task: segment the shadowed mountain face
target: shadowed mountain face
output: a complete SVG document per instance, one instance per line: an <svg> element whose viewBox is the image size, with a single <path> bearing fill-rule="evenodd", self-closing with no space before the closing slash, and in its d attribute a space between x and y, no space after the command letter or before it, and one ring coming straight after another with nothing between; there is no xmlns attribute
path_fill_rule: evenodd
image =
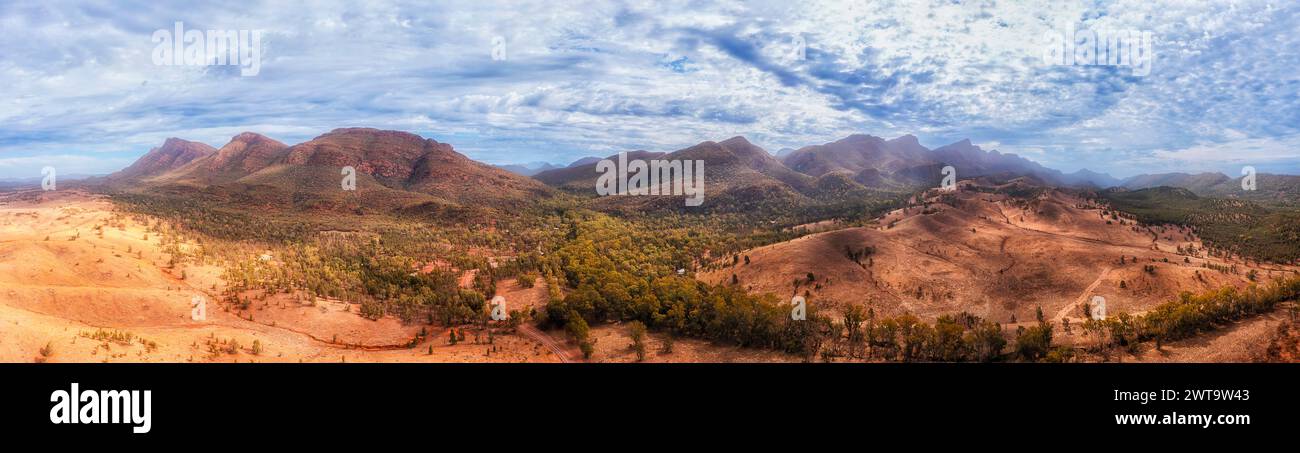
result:
<svg viewBox="0 0 1300 453"><path fill-rule="evenodd" d="M189 141L177 138L168 138L162 146L152 149L128 167L109 176L109 180L125 180L155 176L181 167L197 159L215 154L217 150L210 146L202 143Z"/></svg>

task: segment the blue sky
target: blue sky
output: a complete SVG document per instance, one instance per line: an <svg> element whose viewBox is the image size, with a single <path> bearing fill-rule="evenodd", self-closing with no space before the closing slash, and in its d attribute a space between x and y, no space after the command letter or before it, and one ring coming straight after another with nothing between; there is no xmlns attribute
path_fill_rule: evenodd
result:
<svg viewBox="0 0 1300 453"><path fill-rule="evenodd" d="M39 176L41 167L53 164L62 174L111 172L174 135L219 147L241 131L256 131L293 145L337 127L360 126L404 130L449 143L472 158L491 163L546 161L558 163L631 149L674 150L703 141L742 135L770 150L829 142L857 132L890 138L911 133L931 148L968 138L984 148L1016 153L1067 172L1085 167L1119 176L1170 171L1221 171L1236 176L1244 164L1266 171L1300 173L1300 6L1291 1L941 2L490 1L404 2L48 2L19 0L0 3L0 178ZM179 21L189 29L262 30L261 71L248 78L232 67L154 65L152 34ZM1154 53L1150 73L1142 77L1127 67L1049 65L1042 57L1048 34L1068 25L1087 30L1129 29L1152 32ZM503 38L505 59L493 59L493 40Z"/></svg>

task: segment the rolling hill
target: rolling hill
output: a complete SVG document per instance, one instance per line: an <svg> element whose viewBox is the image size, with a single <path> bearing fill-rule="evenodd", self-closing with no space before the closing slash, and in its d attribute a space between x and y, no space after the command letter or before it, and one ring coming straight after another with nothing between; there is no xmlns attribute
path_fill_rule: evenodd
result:
<svg viewBox="0 0 1300 453"><path fill-rule="evenodd" d="M965 312L1003 323L1030 322L1040 306L1048 319L1083 321L1078 305L1098 295L1106 298L1110 313L1137 313L1178 297L1181 291L1211 290L1224 285L1243 286L1251 283L1245 274L1248 263L1206 253L1205 245L1191 227L1162 225L1144 226L1126 218L1109 216L1109 208L1090 196L1090 192L1057 189L1025 177L1004 181L984 178L961 181L958 192L929 191L910 205L886 215L873 225L835 229L741 252L744 259L725 258L697 276L705 282L736 285L750 292L774 294L786 301L799 294L821 309L838 310L853 304L872 309L879 317L912 314L928 319Z"/></svg>
<svg viewBox="0 0 1300 453"><path fill-rule="evenodd" d="M1137 190L1112 189L1100 193L1115 209L1134 214L1143 223L1152 224L1165 223L1183 225L1194 228L1208 245L1259 259L1278 262L1294 262L1300 259L1300 212L1286 208L1269 207L1246 199L1205 197L1199 196L1189 189L1165 186Z"/></svg>
<svg viewBox="0 0 1300 453"><path fill-rule="evenodd" d="M1256 175L1255 190L1243 190L1241 177L1230 177L1221 173L1201 173L1197 174L1179 173L1137 175L1126 179L1120 185L1129 189L1144 189L1164 186L1186 189L1200 196L1244 199L1272 206L1295 208L1300 207L1300 176L1262 173Z"/></svg>

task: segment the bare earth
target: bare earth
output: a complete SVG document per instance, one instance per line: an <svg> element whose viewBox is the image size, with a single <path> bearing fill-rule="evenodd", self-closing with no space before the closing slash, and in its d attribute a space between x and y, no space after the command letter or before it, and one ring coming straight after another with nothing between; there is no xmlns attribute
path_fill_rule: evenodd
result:
<svg viewBox="0 0 1300 453"><path fill-rule="evenodd" d="M1014 206L1003 195L969 192L957 192L958 206L931 202L928 214L919 206L896 211L883 218L880 227L855 227L814 234L743 252L751 261L700 274L702 281L728 283L734 273L740 285L752 291L773 293L785 299L807 293L808 302L831 310L845 303L863 304L886 316L910 313L929 319L964 311L999 322L1034 320L1036 306L1050 319L1084 319L1078 305L1097 296L1105 297L1109 314L1134 313L1176 298L1180 291L1197 292L1226 285L1247 286L1246 270L1258 268L1262 281L1276 272L1237 260L1227 261L1201 253L1193 257L1176 254L1177 247L1202 244L1191 231L1172 226L1155 228L1156 239L1144 228L1137 230L1131 225L1108 224L1097 207L1079 208L1084 201L1054 190L1025 208ZM844 250L875 247L874 255L855 263ZM1205 263L1238 267L1237 276L1201 267ZM809 272L814 274L814 282L805 281ZM1154 272L1146 272L1143 266L1154 266Z"/></svg>
<svg viewBox="0 0 1300 453"><path fill-rule="evenodd" d="M473 343L474 332L466 332L466 342L449 346L447 330L429 328L427 339L411 348L408 344L422 326L405 325L394 319L366 320L345 303L327 300L299 301L296 295L277 295L255 303L244 317L222 310L214 299L223 285L221 268L214 265L182 265L168 270L168 258L157 235L148 234L147 227L115 212L105 199L78 191L0 195L0 326L0 361L9 362L344 362L557 362L557 357L539 342L515 335L498 336L492 346ZM193 320L191 300L196 296L206 298L206 320ZM261 353L253 354L254 341L260 345ZM40 351L48 345L48 357Z"/></svg>

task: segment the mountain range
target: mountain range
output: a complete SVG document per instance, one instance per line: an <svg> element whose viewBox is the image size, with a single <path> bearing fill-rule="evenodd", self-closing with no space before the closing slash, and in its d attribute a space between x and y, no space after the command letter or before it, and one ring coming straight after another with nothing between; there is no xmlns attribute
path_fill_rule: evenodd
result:
<svg viewBox="0 0 1300 453"><path fill-rule="evenodd" d="M267 203L284 198L300 206L329 208L352 201L396 208L441 211L446 209L511 210L535 199L551 197L559 191L590 197L597 177L597 157L585 157L563 167L543 162L496 166L479 163L455 151L452 145L404 132L362 128L340 128L292 146L253 132L240 133L220 148L172 137L126 168L103 179L107 186L119 188L165 188L241 194L256 198L255 191L270 192L259 196ZM1133 189L1161 186L1182 187L1200 195L1239 196L1239 180L1217 173L1140 175L1122 180L1086 169L1066 174L1020 156L983 149L967 140L929 149L911 135L889 139L857 133L830 143L783 150L775 155L739 136L717 142L707 141L672 152L630 151L628 159L703 159L706 164L706 195L717 205L743 207L758 201L778 206L867 196L874 191L901 192L939 184L944 166L954 166L958 178L1029 176L1052 186ZM1293 200L1300 191L1300 176L1259 175L1261 186L1271 189L1244 195L1248 198ZM665 203L664 197L610 197L593 202L598 206L645 208ZM356 168L357 190L351 194L338 190L343 166Z"/></svg>
<svg viewBox="0 0 1300 453"><path fill-rule="evenodd" d="M308 141L290 146L256 133L240 133L219 149L172 137L125 169L106 177L104 184L113 189L143 191L160 188L197 191L268 204L286 202L302 207L330 208L346 205L440 211L447 209L509 210L537 197L549 197L553 190L538 181L472 160L454 150L451 145L404 132L362 128L344 128L331 131ZM355 169L356 191L342 191L344 166Z"/></svg>

